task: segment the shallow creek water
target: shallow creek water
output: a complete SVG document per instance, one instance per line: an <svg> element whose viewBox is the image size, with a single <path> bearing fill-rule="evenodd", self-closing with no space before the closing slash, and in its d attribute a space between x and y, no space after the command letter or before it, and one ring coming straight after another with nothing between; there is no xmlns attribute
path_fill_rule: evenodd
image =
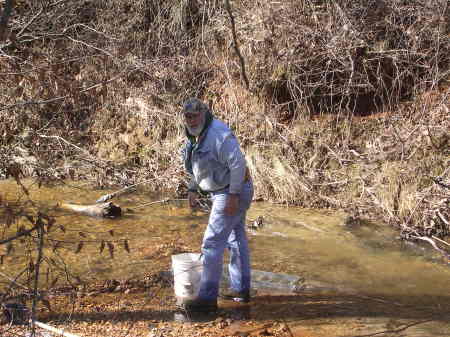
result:
<svg viewBox="0 0 450 337"><path fill-rule="evenodd" d="M266 203L253 203L248 215L248 223L260 217L264 218L262 229L249 231L253 269L301 276L305 281L310 301L326 301L317 297L328 293L327 301L334 302L333 318L342 310L342 317L371 315L367 311L373 310L377 320L383 315L381 309L376 309L376 305L384 305L387 315L393 315L403 308L419 308L424 315L402 315L398 318L424 318L440 314L444 310L450 311L450 269L433 251L414 248L395 239L395 234L388 226L367 223L350 226L345 225L346 215L342 212L289 208ZM94 191L85 186L75 183L53 187L39 187L30 181L24 183L30 193L29 197L41 211L55 217L56 221L54 237L64 241L60 254L73 273L84 279L138 278L151 273L155 255L170 247L175 247L172 253L183 251L183 241L186 247L200 247L203 232L208 218L207 214L200 212L191 213L184 200L151 203L165 198L138 193L118 197L112 201L122 207L124 214L120 219L103 219L93 218L58 209L57 203L70 202L85 205L94 204L97 199L111 191L99 190ZM299 308L291 294L279 294L284 296L278 307L265 308L266 312L254 310L253 316L263 319L269 312L273 315L277 311L290 312L293 323L298 317L292 313L297 310L307 316L308 310L321 310L317 305L312 309L304 301ZM22 204L28 199L14 181L0 181L0 192L2 203ZM26 251L15 250L10 256L6 257L0 269L4 274L14 275L26 259ZM422 334L418 331L417 336L450 336L448 320L438 320ZM99 248L101 240L111 241L114 245L114 259L110 259L108 247L100 255ZM79 240L86 241L81 252L74 254ZM131 253L126 252L122 245L125 238L129 243ZM49 249L47 254L56 260L56 256ZM369 303L357 302L362 299L369 299ZM60 229L59 225L64 225L65 233ZM351 294L344 300L343 294ZM359 321L352 325L363 324Z"/></svg>

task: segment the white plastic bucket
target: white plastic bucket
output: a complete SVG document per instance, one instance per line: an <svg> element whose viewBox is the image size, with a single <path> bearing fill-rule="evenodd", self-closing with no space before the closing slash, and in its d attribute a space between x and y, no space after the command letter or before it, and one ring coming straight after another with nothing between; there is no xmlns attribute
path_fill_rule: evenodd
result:
<svg viewBox="0 0 450 337"><path fill-rule="evenodd" d="M174 286L175 294L178 300L192 299L198 296L199 291L201 276L203 268L203 264L201 258L201 254L197 253L184 253L182 254L172 255L172 267L174 278Z"/></svg>

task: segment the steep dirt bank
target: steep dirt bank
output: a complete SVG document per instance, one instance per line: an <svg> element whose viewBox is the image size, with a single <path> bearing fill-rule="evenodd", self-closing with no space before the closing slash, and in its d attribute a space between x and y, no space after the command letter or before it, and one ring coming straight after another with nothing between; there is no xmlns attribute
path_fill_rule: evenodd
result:
<svg viewBox="0 0 450 337"><path fill-rule="evenodd" d="M100 2L79 0L69 3L54 1L42 7L39 2L18 1L9 22L7 38L1 46L1 175L33 175L45 184L61 178L87 179L96 187L122 186L145 181L155 190L168 189L179 195L185 194L185 178L178 154L183 141L181 121L177 113L183 100L190 96L198 96L210 103L216 115L232 126L244 147L255 182L257 199L313 207L346 208L355 218L380 217L398 227L403 237L445 237L449 230L448 148L449 104L448 74L450 49L449 33L450 9L439 1L428 3L420 1L354 1L340 4L320 1L263 2L234 1L231 8L238 40L234 42L230 15L223 3L216 1L115 1ZM361 118L357 116L383 114L378 118ZM237 57L235 46L239 49L244 62ZM249 85L245 83L244 65Z"/></svg>

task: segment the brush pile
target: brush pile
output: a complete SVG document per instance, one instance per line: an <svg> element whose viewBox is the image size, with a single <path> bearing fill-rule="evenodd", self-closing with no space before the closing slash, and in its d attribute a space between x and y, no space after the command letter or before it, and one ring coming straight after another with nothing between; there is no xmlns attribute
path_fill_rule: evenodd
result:
<svg viewBox="0 0 450 337"><path fill-rule="evenodd" d="M178 194L185 194L185 177L178 155L184 136L178 111L183 100L195 95L210 103L217 116L232 126L245 149L259 199L308 207L342 207L357 216L382 218L400 228L403 237L422 236L444 238L449 232L448 198L448 111L450 67L450 7L447 0L265 1L233 0L230 13L220 0L99 1L77 0L68 2L52 1L18 1L10 18L5 41L0 41L0 139L1 153L0 176L35 176L43 183L66 179L89 179L96 187L127 186L149 180L153 190L170 190ZM251 90L243 85L243 65L237 56L235 47L240 48ZM235 23L236 41L233 37L231 18Z"/></svg>

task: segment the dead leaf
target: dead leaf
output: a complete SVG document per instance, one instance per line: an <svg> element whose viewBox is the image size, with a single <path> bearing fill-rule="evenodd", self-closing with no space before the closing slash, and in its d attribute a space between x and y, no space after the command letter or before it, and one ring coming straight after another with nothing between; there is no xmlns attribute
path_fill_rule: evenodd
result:
<svg viewBox="0 0 450 337"><path fill-rule="evenodd" d="M108 247L111 259L115 258L114 257L114 246L111 242L107 242Z"/></svg>
<svg viewBox="0 0 450 337"><path fill-rule="evenodd" d="M53 252L56 252L57 250L60 246L60 242L58 241L54 243L52 248Z"/></svg>
<svg viewBox="0 0 450 337"><path fill-rule="evenodd" d="M128 240L124 240L123 245L124 243L124 249L129 253L130 253L130 249L129 247Z"/></svg>
<svg viewBox="0 0 450 337"><path fill-rule="evenodd" d="M81 252L82 248L83 248L84 244L81 240L78 244L77 248L75 252L75 254L79 254L77 253Z"/></svg>
<svg viewBox="0 0 450 337"><path fill-rule="evenodd" d="M51 283L50 288L53 288L56 284L58 281L58 277L56 277Z"/></svg>
<svg viewBox="0 0 450 337"><path fill-rule="evenodd" d="M55 222L55 219L53 218L49 218L47 224L47 233L49 233Z"/></svg>

